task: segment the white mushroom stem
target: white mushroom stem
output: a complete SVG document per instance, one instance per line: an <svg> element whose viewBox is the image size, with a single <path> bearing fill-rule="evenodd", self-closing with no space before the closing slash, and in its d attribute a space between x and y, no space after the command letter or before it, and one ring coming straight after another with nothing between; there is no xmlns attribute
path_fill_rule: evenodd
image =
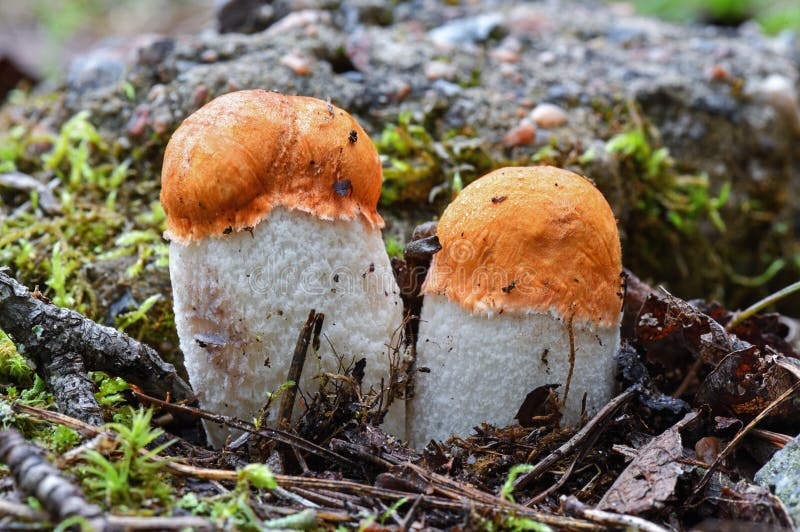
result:
<svg viewBox="0 0 800 532"><path fill-rule="evenodd" d="M542 385L558 384L556 391L563 400L571 364L569 323L552 313L532 312L520 315L506 314L489 316L485 313L471 312L441 295L427 294L422 308L417 351L414 400L409 403L407 431L411 446L423 447L430 439L445 440L454 434L467 435L484 421L500 428L515 423L514 417L529 392ZM575 319L572 323L574 362L565 406L561 410L564 424L572 424L578 420L584 406L590 414L600 409L612 395L615 366L614 354L619 346L619 326L606 327Z"/></svg>
<svg viewBox="0 0 800 532"><path fill-rule="evenodd" d="M326 221L311 215L278 207L254 229L201 240L185 245L173 241L170 246L170 271L173 285L176 322L189 376L204 409L250 421L267 401L267 394L279 390L286 378L296 337L311 308L325 315L320 352L309 352L299 387L309 397L319 388L315 377L321 372L338 373L340 356L344 364L366 357L365 389L376 387L389 376L389 340L402 321L402 305L380 232L361 221ZM386 421L388 430L400 436L404 411L398 405ZM226 428L209 424L205 426L212 444L220 446L229 434ZM295 408L295 416L303 412L301 404Z"/></svg>

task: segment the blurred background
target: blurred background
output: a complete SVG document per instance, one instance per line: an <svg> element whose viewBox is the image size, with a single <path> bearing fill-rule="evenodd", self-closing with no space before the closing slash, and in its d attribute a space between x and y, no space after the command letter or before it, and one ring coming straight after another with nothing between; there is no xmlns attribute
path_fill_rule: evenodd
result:
<svg viewBox="0 0 800 532"><path fill-rule="evenodd" d="M136 35L153 33L170 35L216 29L218 12L230 4L243 3L242 0L29 0L25 1L1 0L0 5L0 89L23 77L32 81L56 79L63 75L70 60L76 55L111 39L122 39ZM628 4L639 13L657 16L674 22L711 24L735 27L745 23L757 23L767 34L777 34L786 30L800 29L800 2L796 0L634 0ZM244 3L258 3L260 0L244 0Z"/></svg>

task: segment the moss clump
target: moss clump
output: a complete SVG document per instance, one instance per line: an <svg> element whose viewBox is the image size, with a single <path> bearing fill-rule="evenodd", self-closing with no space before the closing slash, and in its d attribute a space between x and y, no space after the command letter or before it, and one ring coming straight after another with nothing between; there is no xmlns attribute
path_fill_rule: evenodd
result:
<svg viewBox="0 0 800 532"><path fill-rule="evenodd" d="M438 140L422 124L425 120L415 120L412 112L403 112L397 117L397 122L388 124L375 144L383 160L384 180L381 198L381 205L390 206L400 203L423 205L434 201L440 194L447 199L458 192L462 186L487 172L504 165L492 158L484 141L476 136L472 130L451 131Z"/></svg>
<svg viewBox="0 0 800 532"><path fill-rule="evenodd" d="M132 336L152 344L174 361L178 346L168 294L168 245L161 239L166 218L157 199L159 184L148 164L137 164L132 156L122 159L118 147L110 145L92 124L90 114L84 111L66 120L57 132L49 130L34 118L30 122L20 121L0 138L0 170L27 172L43 185L34 190L0 189L0 208L8 214L0 222L0 265L10 267L17 279L32 287L37 286L55 303L78 311L97 321L112 325L120 325ZM18 93L14 98L21 107L28 104ZM51 201L43 202L41 196L45 190ZM124 295L129 300L125 305L118 304Z"/></svg>

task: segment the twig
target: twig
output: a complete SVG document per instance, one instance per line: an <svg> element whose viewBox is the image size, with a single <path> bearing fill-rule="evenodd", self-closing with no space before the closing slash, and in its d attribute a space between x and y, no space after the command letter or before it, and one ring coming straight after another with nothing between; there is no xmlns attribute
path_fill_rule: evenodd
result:
<svg viewBox="0 0 800 532"><path fill-rule="evenodd" d="M45 521L49 520L48 514L40 510L35 509L25 504L16 503L2 499L0 499L0 515L11 516L33 521Z"/></svg>
<svg viewBox="0 0 800 532"><path fill-rule="evenodd" d="M55 396L60 411L93 424L103 424L102 414L94 396L91 382L86 375L86 371L103 371L112 375L122 376L128 381L142 388L146 393L162 397L168 395L177 400L193 399L192 389L177 374L173 366L163 361L155 350L131 338L118 330L100 325L76 312L47 303L32 296L26 288L7 274L0 272L0 326L16 343L25 345L25 353L42 371Z"/></svg>
<svg viewBox="0 0 800 532"><path fill-rule="evenodd" d="M785 401L796 391L800 388L800 379L797 382L785 391L756 416L753 420L740 430L736 435L717 456L714 461L707 470L694 489L690 500L696 498L708 482L711 476L724 458L737 446L747 433L751 431L755 426L771 412Z"/></svg>
<svg viewBox="0 0 800 532"><path fill-rule="evenodd" d="M136 391L132 389L133 396L143 403L151 403L168 410L204 419L266 438L273 439L281 443L293 446L318 456L355 469L359 469L359 465L346 457L324 448L296 435L277 429L265 427L257 428L252 424L232 417L211 413L201 409L167 402Z"/></svg>
<svg viewBox="0 0 800 532"><path fill-rule="evenodd" d="M744 321L768 306L791 294L800 290L800 280L775 292L760 300L744 310L735 314L728 324L725 327L726 331L730 331L735 327Z"/></svg>
<svg viewBox="0 0 800 532"><path fill-rule="evenodd" d="M105 530L108 526L98 506L88 503L79 489L61 476L61 472L43 457L43 452L38 446L26 441L22 435L14 429L0 430L0 459L8 465L16 483L24 493L34 496L41 502L53 522L59 522L69 517L78 516L82 517L96 530Z"/></svg>
<svg viewBox="0 0 800 532"><path fill-rule="evenodd" d="M548 496L562 487L571 475L577 462L582 458L585 453L577 453L574 459L570 463L567 469L557 482L552 485L539 494L526 501L524 504L529 507L542 501ZM585 448L588 449L589 445Z"/></svg>
<svg viewBox="0 0 800 532"><path fill-rule="evenodd" d="M294 383L284 390L279 407L277 419L277 426L285 430L290 424L299 382L305 362L308 349L312 336L312 332L316 332L316 340L318 344L319 333L324 319L324 314L318 314L312 309L309 313L308 318L299 335L295 346L286 381Z"/></svg>
<svg viewBox="0 0 800 532"><path fill-rule="evenodd" d="M106 517L107 523L115 530L182 530L186 529L197 530L213 530L214 528L208 520L201 517L195 516L163 517L150 517L120 516L110 515Z"/></svg>
<svg viewBox="0 0 800 532"><path fill-rule="evenodd" d="M409 530L415 519L422 502L424 498L424 495L419 495L414 501L400 524L400 528L405 531Z"/></svg>
<svg viewBox="0 0 800 532"><path fill-rule="evenodd" d="M592 436L595 431L599 431L606 427L602 422L609 417L619 408L632 398L636 393L634 387L630 387L624 392L611 400L583 427L569 440L534 466L532 470L516 479L513 486L515 490L523 488L533 481L539 478L545 473L556 463L564 457L570 454Z"/></svg>
<svg viewBox="0 0 800 532"><path fill-rule="evenodd" d="M207 520L201 517L192 516L174 517L144 517L108 515L104 518L111 529L118 530L180 530L184 529L203 530L211 530L211 525ZM32 521L43 522L50 522L50 517L46 512L34 509L27 505L0 499L0 515L11 516Z"/></svg>
<svg viewBox="0 0 800 532"><path fill-rule="evenodd" d="M668 532L668 529L639 517L593 509L582 503L573 496L561 498L561 502L562 508L567 514L586 519L602 525L606 527L621 528L631 530L638 530L646 532Z"/></svg>
<svg viewBox="0 0 800 532"><path fill-rule="evenodd" d="M678 399L685 393L692 381L697 375L704 363L703 359L698 357L688 371L684 377L681 383L677 389L673 392L672 397Z"/></svg>

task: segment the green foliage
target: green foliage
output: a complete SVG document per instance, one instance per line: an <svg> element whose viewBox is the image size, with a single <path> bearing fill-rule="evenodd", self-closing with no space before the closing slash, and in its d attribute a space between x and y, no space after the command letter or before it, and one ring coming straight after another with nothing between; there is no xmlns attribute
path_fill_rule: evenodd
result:
<svg viewBox="0 0 800 532"><path fill-rule="evenodd" d="M402 497L390 505L383 514L379 517L379 523L384 526L388 520L392 517L392 514L396 513L400 508L408 502L408 498Z"/></svg>
<svg viewBox="0 0 800 532"><path fill-rule="evenodd" d="M249 464L238 471L238 487L246 491L251 486L258 489L267 489L271 490L277 488L277 483L271 469L265 464Z"/></svg>
<svg viewBox="0 0 800 532"><path fill-rule="evenodd" d="M146 299L136 310L123 314L117 317L117 328L122 331L126 329L144 318L146 313L155 305L155 303L161 300L161 294L156 294Z"/></svg>
<svg viewBox="0 0 800 532"><path fill-rule="evenodd" d="M221 528L248 531L260 531L266 528L274 528L274 522L262 522L250 505L251 488L272 490L278 487L275 477L269 467L265 464L249 464L238 471L238 479L235 488L230 492L203 501L194 494L187 494L178 502L178 506L198 515L206 515L219 524ZM279 527L284 529L297 528L288 522Z"/></svg>
<svg viewBox="0 0 800 532"><path fill-rule="evenodd" d="M500 497L504 500L511 502L515 502L513 496L514 482L519 475L529 473L535 466L528 464L517 464L510 469L508 476L500 491Z"/></svg>
<svg viewBox="0 0 800 532"><path fill-rule="evenodd" d="M719 211L725 204L730 194L731 188L730 182L723 185L716 197L711 195L708 176L704 174L694 175L684 175L676 171L674 162L666 148L654 148L643 126L639 126L612 137L606 144L606 149L620 159L623 164L628 166L631 174L635 176L634 189L635 208L650 217L664 219L683 234L695 234L700 223L707 220L722 234L726 228Z"/></svg>
<svg viewBox="0 0 800 532"><path fill-rule="evenodd" d="M14 343L4 332L0 330L0 379L7 381L23 386L30 386L33 382L33 372L23 357L18 352Z"/></svg>
<svg viewBox="0 0 800 532"><path fill-rule="evenodd" d="M93 381L99 390L94 394L100 404L106 406L112 406L124 402L125 398L121 393L130 389L128 383L123 379L119 377L112 377L102 372L92 372Z"/></svg>
<svg viewBox="0 0 800 532"><path fill-rule="evenodd" d="M15 393L14 397L18 397L19 401L26 405L43 407L53 402L53 397L50 393L44 380L40 378L38 374L34 374L34 382L29 388L22 390L17 396ZM8 396L12 397L10 389Z"/></svg>
<svg viewBox="0 0 800 532"><path fill-rule="evenodd" d="M545 524L538 522L526 517L522 517L510 515L497 516L494 521L485 520L481 523L483 528L488 532L501 531L520 532L524 531L547 532L551 532L552 528Z"/></svg>
<svg viewBox="0 0 800 532"><path fill-rule="evenodd" d="M84 455L87 463L82 470L84 488L89 495L101 500L107 505L123 505L130 508L140 505L151 498L166 502L171 495L171 487L165 481L161 474L164 462L155 458L159 453L172 444L174 440L158 446L150 450L145 449L163 434L163 430L151 428L152 410L139 409L132 418L130 424L114 423L107 424L106 428L114 433L116 446L110 454L116 455L116 459L111 460L94 449L87 450Z"/></svg>
<svg viewBox="0 0 800 532"><path fill-rule="evenodd" d="M75 515L68 518L59 523L53 530L55 532L69 532L77 530L81 532L92 532L95 530L84 516Z"/></svg>
<svg viewBox="0 0 800 532"><path fill-rule="evenodd" d="M397 239L392 237L388 237L385 242L386 250L389 257L402 257L403 253L404 247L403 243Z"/></svg>
<svg viewBox="0 0 800 532"><path fill-rule="evenodd" d="M65 307L72 307L75 303L75 299L69 292L66 285L66 280L69 274L77 268L78 264L76 260L64 261L61 251L61 242L56 242L53 248L50 264L50 276L46 283L55 293L52 299L54 304Z"/></svg>
<svg viewBox="0 0 800 532"><path fill-rule="evenodd" d="M118 266L107 268L101 263L114 260L125 263L125 275L132 281L149 269L167 270L168 264L168 245L162 240L166 216L159 202L153 199L158 189L158 179L126 179L137 171L130 159L120 162L116 155L118 148L105 142L86 111L69 118L57 132L35 132L31 126L17 126L0 136L0 168L11 169L17 168L42 180L56 176L61 183L53 191L60 204L60 212L44 214L39 211L38 195L32 192L29 207L22 208L17 204L4 205L0 198L0 208L13 214L0 219L0 265L11 266L17 279L30 286L48 286L44 294L57 304L79 311L96 320L105 319L107 300L100 299L95 292L99 286L89 276L90 271L108 271L115 275ZM172 310L165 299L147 299L137 310L120 317L120 326L133 336L142 339L174 337ZM46 144L53 146L43 157L33 155ZM25 106L25 97L15 96L18 105Z"/></svg>
<svg viewBox="0 0 800 532"><path fill-rule="evenodd" d="M482 140L475 137L473 131L449 132L442 140L437 140L422 123L416 121L412 112L401 112L396 123L391 123L386 126L376 144L384 164L384 181L380 202L385 205L406 201L421 202L432 201L438 193L449 190L453 196L463 187L463 178L468 177L467 182L494 168L496 164L491 158Z"/></svg>
<svg viewBox="0 0 800 532"><path fill-rule="evenodd" d="M15 126L5 135L0 138L0 172L8 172L17 170L16 161L24 155L25 145L24 140L25 132L25 128L21 126Z"/></svg>
<svg viewBox="0 0 800 532"><path fill-rule="evenodd" d="M79 434L74 430L66 426L60 425L54 428L48 445L57 453L63 453L73 448L80 442L81 438Z"/></svg>
<svg viewBox="0 0 800 532"><path fill-rule="evenodd" d="M752 19L756 20L766 32L775 34L785 29L800 29L800 11L795 0L635 0L634 4L640 12L659 16L673 21L684 22L696 21L700 19L709 20L718 24L737 25L747 20Z"/></svg>

